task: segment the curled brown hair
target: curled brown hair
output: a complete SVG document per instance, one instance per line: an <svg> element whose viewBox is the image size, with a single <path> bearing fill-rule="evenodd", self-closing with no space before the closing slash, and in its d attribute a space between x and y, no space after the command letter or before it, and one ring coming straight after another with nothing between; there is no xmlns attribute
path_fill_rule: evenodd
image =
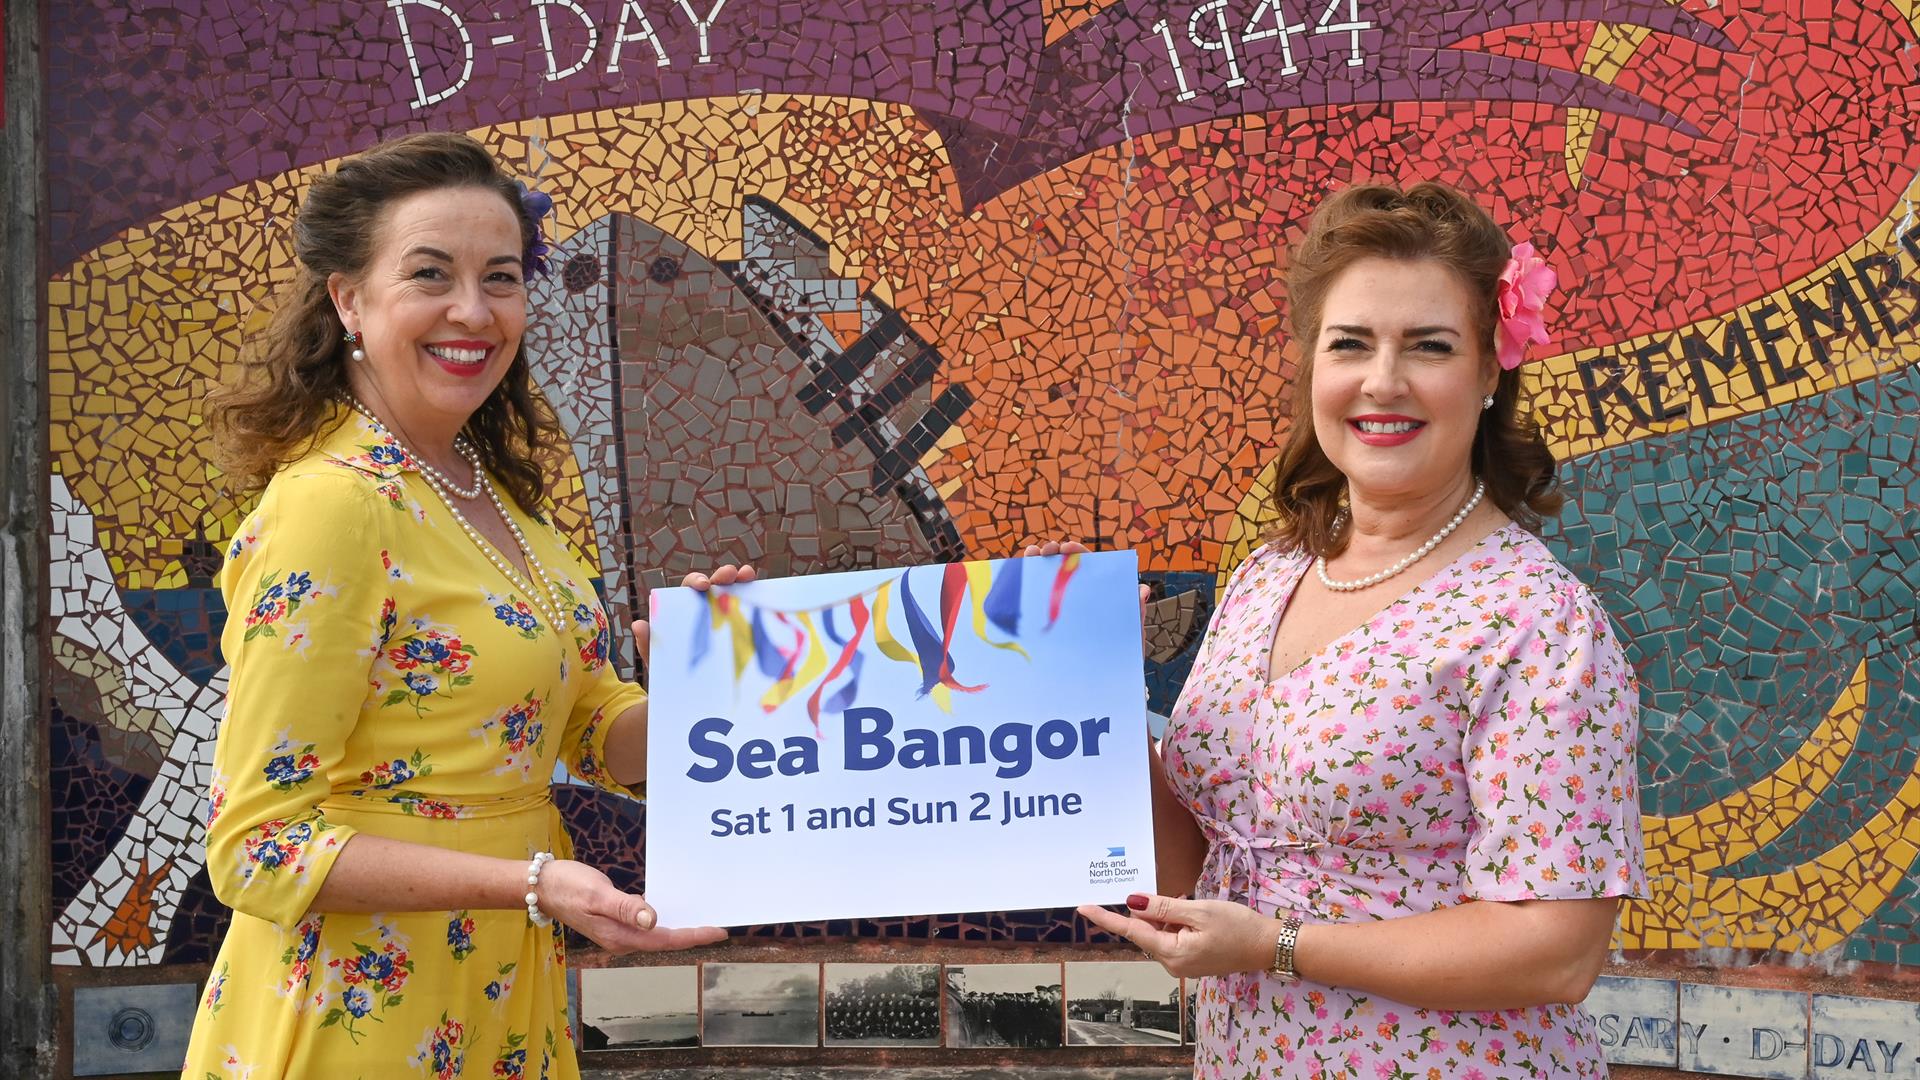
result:
<svg viewBox="0 0 1920 1080"><path fill-rule="evenodd" d="M356 280L364 274L373 253L382 213L393 201L424 191L471 187L497 192L516 214L525 251L535 241L535 222L521 202L518 187L480 143L460 133L430 133L398 137L346 160L312 182L293 225L296 275L276 296L269 325L243 342L239 370L209 398L208 411L216 460L239 496L257 493L281 467L307 453L322 434L322 423L349 391L345 329L328 292L328 278L336 272ZM525 512L536 513L544 497L547 476L566 439L549 405L534 390L524 338L503 379L462 429L486 465Z"/></svg>
<svg viewBox="0 0 1920 1080"><path fill-rule="evenodd" d="M1304 355L1294 393L1294 419L1278 463L1271 506L1278 518L1268 537L1279 546L1329 558L1345 549L1347 536L1334 530L1347 480L1322 450L1312 418L1312 371L1325 297L1340 275L1362 259L1432 260L1455 272L1475 298L1472 329L1486 363L1495 363L1499 278L1511 256L1511 242L1491 216L1465 195L1443 183L1423 182L1406 189L1384 184L1356 185L1333 194L1314 213L1305 236L1292 251L1288 279L1291 323ZM1517 368L1499 373L1492 406L1482 412L1471 448L1471 470L1486 483L1486 496L1515 522L1533 531L1562 507L1554 457L1523 396L1523 372Z"/></svg>

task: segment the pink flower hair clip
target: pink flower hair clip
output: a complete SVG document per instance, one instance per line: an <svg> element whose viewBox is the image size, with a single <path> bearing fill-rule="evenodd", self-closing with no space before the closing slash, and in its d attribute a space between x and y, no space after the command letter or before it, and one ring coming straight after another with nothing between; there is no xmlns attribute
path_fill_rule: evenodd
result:
<svg viewBox="0 0 1920 1080"><path fill-rule="evenodd" d="M1545 300L1558 284L1557 273L1537 254L1531 242L1513 245L1512 256L1499 279L1497 289L1500 323L1497 339L1497 358L1501 369L1512 370L1522 364L1528 343L1549 344L1552 340L1545 327L1543 309Z"/></svg>

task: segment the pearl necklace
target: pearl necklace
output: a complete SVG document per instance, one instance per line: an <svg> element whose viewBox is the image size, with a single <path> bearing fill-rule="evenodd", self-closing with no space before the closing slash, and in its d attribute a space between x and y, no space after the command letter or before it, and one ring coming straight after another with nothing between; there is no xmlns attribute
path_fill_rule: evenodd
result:
<svg viewBox="0 0 1920 1080"><path fill-rule="evenodd" d="M349 398L351 405L366 417L379 433L399 446L420 469L421 476L440 499L471 542L517 590L525 594L528 602L556 633L571 625L571 610L559 587L538 558L492 483L488 474L479 464L476 451L469 459L474 465L476 478L473 493L465 496L440 472L428 466L409 448L398 440L369 409L355 398ZM529 582L495 547L482 536L461 511L451 496L473 499L484 493L489 498L525 560L533 582Z"/></svg>
<svg viewBox="0 0 1920 1080"><path fill-rule="evenodd" d="M1389 567L1354 581L1338 581L1329 576L1325 556L1315 558L1315 569L1320 582L1331 591L1347 592L1360 590L1394 577L1428 554L1460 526L1480 502L1485 490L1484 481L1476 479L1475 490L1448 523L1436 534L1417 549ZM1349 517L1344 510L1335 521L1333 530L1336 534Z"/></svg>
<svg viewBox="0 0 1920 1080"><path fill-rule="evenodd" d="M538 586L526 583L502 555L483 539L462 514L449 501L448 508L470 538L516 586L525 588L530 603L547 616L556 633L572 625L572 612L558 584L541 563L486 473L482 470L479 474L482 487L509 531L527 563L528 569ZM542 591L551 608L541 601Z"/></svg>
<svg viewBox="0 0 1920 1080"><path fill-rule="evenodd" d="M364 416L380 435L402 446L422 475L437 483L446 491L464 500L473 501L482 495L482 480L484 473L477 449L463 437L457 437L454 443L454 450L471 465L475 480L469 488L463 489L454 483L448 475L402 444L373 412L355 397L350 395L349 404Z"/></svg>

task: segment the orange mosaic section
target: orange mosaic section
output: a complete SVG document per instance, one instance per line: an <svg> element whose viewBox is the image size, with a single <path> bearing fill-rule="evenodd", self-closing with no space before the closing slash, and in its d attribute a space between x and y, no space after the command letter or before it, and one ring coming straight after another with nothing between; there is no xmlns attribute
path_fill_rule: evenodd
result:
<svg viewBox="0 0 1920 1080"><path fill-rule="evenodd" d="M765 198L827 242L830 267L888 303L946 358L935 385L963 385L976 403L922 460L971 551L1004 551L1052 535L1141 549L1144 567L1215 573L1256 535L1245 505L1286 433L1293 360L1284 349L1283 248L1323 189L1355 179L1454 175L1485 162L1522 162L1544 126L1565 124L1552 108L1518 105L1507 115L1437 104L1243 116L1142 138L1082 157L965 212L941 137L905 107L829 98L764 95L656 105L530 120L475 132L556 200L556 240L610 214L635 216L714 261L739 259L744 201ZM222 501L196 448L197 402L212 375L236 356L243 321L286 271L287 249L270 224L290 216L304 171L245 186L176 211L90 254L52 285L54 455L84 501L101 513L101 541L123 585L178 584L181 545L222 535L234 509ZM1521 171L1484 194L1501 219L1524 219L1573 181L1569 169ZM1543 367L1543 410L1571 432L1582 422L1578 371L1549 357ZM1593 313L1574 311L1568 338ZM567 511L583 538L585 510Z"/></svg>
<svg viewBox="0 0 1920 1080"><path fill-rule="evenodd" d="M972 548L1007 551L1034 537L1060 535L1143 549L1148 567L1209 571L1218 559L1238 492L1279 444L1290 366L1280 349L1279 250L1296 208L1255 196L1276 179L1256 163L1285 142L1264 117L1244 117L1157 140L1088 155L969 213L963 212L938 138L908 110L828 99L768 97L527 122L486 135L508 160L553 161L543 186L554 192L562 232L604 213L629 213L653 223L713 260L739 258L739 205L749 194L772 200L829 242L834 269L893 303L921 336L943 343L945 381L966 385L980 402L925 462Z"/></svg>
<svg viewBox="0 0 1920 1080"><path fill-rule="evenodd" d="M1046 43L1050 45L1064 38L1075 29L1107 8L1113 6L1114 0L1042 0L1041 6L1046 23Z"/></svg>

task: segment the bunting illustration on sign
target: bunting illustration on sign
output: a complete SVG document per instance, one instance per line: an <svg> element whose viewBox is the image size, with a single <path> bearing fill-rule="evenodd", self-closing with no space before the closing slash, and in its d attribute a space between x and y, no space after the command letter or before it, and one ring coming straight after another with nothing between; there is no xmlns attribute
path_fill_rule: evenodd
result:
<svg viewBox="0 0 1920 1080"><path fill-rule="evenodd" d="M816 734L820 734L820 711L841 712L857 703L864 644L871 629L871 648L885 659L914 666L921 679L918 697L930 697L943 712L952 712L952 693L978 693L987 685L959 682L953 648L963 623L978 642L1027 657L1020 643L1023 560L945 564L920 573L923 579L937 574L937 600L925 604L913 594L912 568L845 599L802 610L773 608L752 604L722 590L699 594L707 615L696 622L688 668L699 668L712 650L716 637L729 648L735 687L752 668L771 681L758 703L769 714L810 688L805 710ZM1068 583L1080 564L1081 555L1069 554L1060 559L1049 588L1045 631L1058 623ZM906 626L904 644L891 621L897 609ZM831 697L822 702L827 688L843 678ZM990 628L1008 639L996 640Z"/></svg>

